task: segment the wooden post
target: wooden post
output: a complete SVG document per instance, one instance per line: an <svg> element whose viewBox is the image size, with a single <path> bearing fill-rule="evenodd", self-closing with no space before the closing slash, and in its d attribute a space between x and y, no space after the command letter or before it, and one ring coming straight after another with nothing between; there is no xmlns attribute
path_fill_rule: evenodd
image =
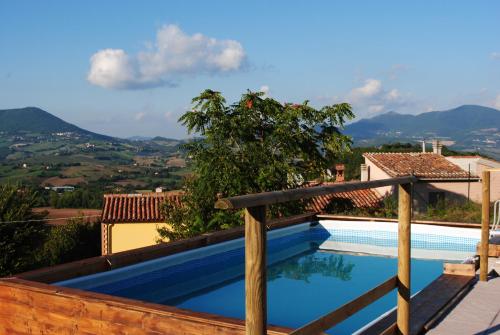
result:
<svg viewBox="0 0 500 335"><path fill-rule="evenodd" d="M245 209L245 285L246 307L246 335L265 335L267 332L267 299L266 288L267 284L266 279L266 230L265 217L266 213L265 206L258 206Z"/></svg>
<svg viewBox="0 0 500 335"><path fill-rule="evenodd" d="M488 271L488 261L489 245L490 205L490 171L483 171L482 178L482 209L481 232L480 262L480 281L487 281Z"/></svg>
<svg viewBox="0 0 500 335"><path fill-rule="evenodd" d="M408 335L410 332L410 278L411 256L411 184L403 184L399 185L398 216L398 287L397 310L397 329L399 334Z"/></svg>

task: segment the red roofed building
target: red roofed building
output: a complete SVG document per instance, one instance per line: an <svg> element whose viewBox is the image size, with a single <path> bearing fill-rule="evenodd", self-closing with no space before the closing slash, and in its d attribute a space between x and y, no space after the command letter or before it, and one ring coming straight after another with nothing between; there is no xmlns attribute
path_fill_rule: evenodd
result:
<svg viewBox="0 0 500 335"><path fill-rule="evenodd" d="M500 162L473 157L482 163L472 164L471 156L454 156L448 157L441 155L440 148L433 142L433 152L395 153L364 153L365 164L361 165L361 177L362 181L371 180L377 180L413 174L427 183L415 183L413 196L415 209L423 209L430 205L434 205L440 200L463 201L468 199L480 203L482 198L480 176L484 168L500 167ZM500 200L500 177L492 174L492 188L491 201ZM382 196L393 194L395 190L391 186L374 189Z"/></svg>
<svg viewBox="0 0 500 335"><path fill-rule="evenodd" d="M182 191L171 191L169 192L131 194L108 194L104 195L104 206L101 219L102 225L102 254L109 254L156 244L159 238L157 229L161 227L167 227L163 213L162 206L168 199L180 204Z"/></svg>

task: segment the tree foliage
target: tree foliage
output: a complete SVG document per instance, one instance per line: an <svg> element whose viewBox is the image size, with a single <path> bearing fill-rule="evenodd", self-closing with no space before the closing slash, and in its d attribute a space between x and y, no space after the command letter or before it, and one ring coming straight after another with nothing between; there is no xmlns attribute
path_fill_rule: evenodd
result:
<svg viewBox="0 0 500 335"><path fill-rule="evenodd" d="M50 191L50 206L56 208L102 208L103 193L101 189L79 188L73 191L69 192L65 192L60 194L54 191Z"/></svg>
<svg viewBox="0 0 500 335"><path fill-rule="evenodd" d="M85 222L83 217L78 217L63 225L59 225L51 228L47 236L46 240L37 256L42 264L46 266L50 266L58 264L100 255L101 250L100 225L98 222Z"/></svg>
<svg viewBox="0 0 500 335"><path fill-rule="evenodd" d="M210 90L206 90L193 100L193 109L185 113L179 120L190 132L201 136L201 138L186 145L187 156L192 159L194 174L184 182L185 195L182 200L183 206L180 207L173 203L166 203L165 208L166 221L172 225L172 230L161 230L160 234L171 239L191 236L208 231L229 227L241 224L241 213L215 210L214 205L218 197L225 197L258 192L285 189L297 186L305 180L322 175L334 158L350 148L351 140L339 131L345 121L354 117L349 104L342 103L315 109L306 101L301 104L281 103L260 93L246 92L237 103L228 105L221 93ZM271 208L272 213L287 214L301 206L284 206Z"/></svg>
<svg viewBox="0 0 500 335"><path fill-rule="evenodd" d="M4 184L0 186L0 277L7 276L45 266L53 265L89 257L100 255L100 224L84 222L82 218L75 219L65 225L57 226L47 226L43 220L45 214L35 214L32 210L38 199L38 194L30 189L18 185Z"/></svg>
<svg viewBox="0 0 500 335"><path fill-rule="evenodd" d="M32 208L36 201L37 195L29 190L15 185L0 185L0 276L3 276L24 271L33 267L37 263L32 251L43 244L47 228L43 222L35 221L29 221L43 218L39 215L33 213Z"/></svg>
<svg viewBox="0 0 500 335"><path fill-rule="evenodd" d="M348 281L352 279L351 274L355 264L349 262L345 262L343 255L319 255L311 254L309 255L300 255L284 261L278 266L271 266L268 270L268 277L270 281L280 278L285 278L304 281L309 284L311 276L320 275L327 277L337 278L343 281Z"/></svg>

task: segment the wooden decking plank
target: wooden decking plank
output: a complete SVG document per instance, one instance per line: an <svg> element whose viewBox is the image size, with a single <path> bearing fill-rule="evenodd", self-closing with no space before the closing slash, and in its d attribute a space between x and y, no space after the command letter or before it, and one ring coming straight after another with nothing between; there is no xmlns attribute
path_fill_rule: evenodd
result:
<svg viewBox="0 0 500 335"><path fill-rule="evenodd" d="M443 274L431 283L415 296L411 300L411 322L410 334L418 334L423 330L426 323L444 307L454 297L463 289L473 281L475 277L453 275ZM363 335L380 334L393 325L396 321L397 312L395 310L360 333L358 335Z"/></svg>

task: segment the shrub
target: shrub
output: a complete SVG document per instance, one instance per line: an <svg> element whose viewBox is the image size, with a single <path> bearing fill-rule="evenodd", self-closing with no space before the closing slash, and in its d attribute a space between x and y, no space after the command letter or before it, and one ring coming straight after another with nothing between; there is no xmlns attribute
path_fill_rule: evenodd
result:
<svg viewBox="0 0 500 335"><path fill-rule="evenodd" d="M470 222L477 223L481 222L481 205L470 201L465 202L447 201L440 201L434 206L429 206L426 212L415 214L415 219L426 220L451 221L452 222Z"/></svg>
<svg viewBox="0 0 500 335"><path fill-rule="evenodd" d="M48 229L42 221L32 221L42 219L43 217L32 212L32 207L36 203L37 195L28 189L13 185L5 184L7 185L0 185L0 276L5 276L29 270L36 266L35 251L40 247L44 240Z"/></svg>
<svg viewBox="0 0 500 335"><path fill-rule="evenodd" d="M100 226L99 222L85 222L82 217L70 220L67 224L53 227L50 230L38 256L40 265L50 266L100 255L101 251Z"/></svg>

